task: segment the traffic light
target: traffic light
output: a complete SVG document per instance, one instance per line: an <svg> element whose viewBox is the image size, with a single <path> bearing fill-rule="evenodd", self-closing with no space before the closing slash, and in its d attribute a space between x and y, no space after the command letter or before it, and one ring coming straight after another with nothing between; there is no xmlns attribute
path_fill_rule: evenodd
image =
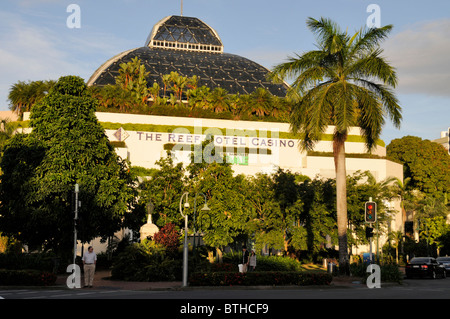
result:
<svg viewBox="0 0 450 319"><path fill-rule="evenodd" d="M368 239L372 237L373 237L373 228L371 227L366 227L365 231L366 233L366 238Z"/></svg>
<svg viewBox="0 0 450 319"><path fill-rule="evenodd" d="M371 202L371 201L365 203L365 221L369 223L374 223L376 220L376 202Z"/></svg>

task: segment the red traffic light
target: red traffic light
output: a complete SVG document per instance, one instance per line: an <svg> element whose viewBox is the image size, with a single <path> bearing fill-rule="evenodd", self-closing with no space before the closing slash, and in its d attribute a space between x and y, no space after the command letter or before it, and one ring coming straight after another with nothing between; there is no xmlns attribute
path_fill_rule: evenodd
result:
<svg viewBox="0 0 450 319"><path fill-rule="evenodd" d="M365 205L365 221L371 223L375 222L376 220L376 203L374 202L366 202Z"/></svg>

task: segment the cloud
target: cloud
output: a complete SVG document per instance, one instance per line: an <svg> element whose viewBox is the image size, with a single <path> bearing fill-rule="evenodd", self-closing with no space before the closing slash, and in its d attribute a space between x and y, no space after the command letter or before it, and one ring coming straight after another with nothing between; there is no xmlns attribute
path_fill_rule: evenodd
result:
<svg viewBox="0 0 450 319"><path fill-rule="evenodd" d="M450 78L450 60L447 53L450 52L450 19L443 19L441 20L429 21L416 24L392 36L384 43L385 55L392 65L397 68L399 82L398 93L409 93L434 95L450 97L450 91L448 85Z"/></svg>
<svg viewBox="0 0 450 319"><path fill-rule="evenodd" d="M52 26L38 25L27 20L17 14L0 11L0 28L7 31L0 33L0 69L2 73L0 80L0 111L8 108L7 96L11 86L19 81L47 80L51 79L56 80L61 76L68 75L77 75L82 77L87 81L90 76L104 60L118 53L119 48L115 47L115 43L120 42L112 36L98 33L87 28L75 30L69 29L64 24L59 27Z"/></svg>

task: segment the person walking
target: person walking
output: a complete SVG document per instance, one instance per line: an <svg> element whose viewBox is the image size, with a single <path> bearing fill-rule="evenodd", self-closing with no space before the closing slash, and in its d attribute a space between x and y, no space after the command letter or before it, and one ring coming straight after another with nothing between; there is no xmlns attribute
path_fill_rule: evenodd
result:
<svg viewBox="0 0 450 319"><path fill-rule="evenodd" d="M84 254L82 259L83 263L84 273L85 284L85 288L87 287L91 288L93 287L93 283L95 271L96 264L97 260L97 256L95 252L94 253L93 248L94 247L90 246L88 248L88 252Z"/></svg>
<svg viewBox="0 0 450 319"><path fill-rule="evenodd" d="M243 273L246 273L248 268L249 258L249 252L247 250L246 246L243 246L243 263L242 261L243 267Z"/></svg>
<svg viewBox="0 0 450 319"><path fill-rule="evenodd" d="M249 271L254 271L256 267L256 255L254 250L252 250L252 251L249 258Z"/></svg>

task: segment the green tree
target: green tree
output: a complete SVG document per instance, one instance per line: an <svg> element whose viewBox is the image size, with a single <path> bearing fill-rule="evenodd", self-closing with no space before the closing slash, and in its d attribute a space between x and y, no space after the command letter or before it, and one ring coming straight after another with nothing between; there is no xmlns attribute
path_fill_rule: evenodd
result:
<svg viewBox="0 0 450 319"><path fill-rule="evenodd" d="M284 249L283 233L277 228L278 219L280 208L275 199L274 190L274 182L272 176L265 174L258 174L255 176L248 176L245 180L246 185L245 186L246 204L249 208L250 219L249 228L249 232L254 238L255 246L258 250L262 249L266 246L276 249Z"/></svg>
<svg viewBox="0 0 450 319"><path fill-rule="evenodd" d="M134 96L136 100L142 103L146 103L149 95L146 78L150 72L146 72L145 66L137 56L127 63L120 64L119 74L115 80L117 85L126 91L130 92Z"/></svg>
<svg viewBox="0 0 450 319"><path fill-rule="evenodd" d="M219 113L224 112L229 110L229 97L228 92L224 89L220 87L216 87L211 93L211 104L210 102L211 107L210 107L214 112Z"/></svg>
<svg viewBox="0 0 450 319"><path fill-rule="evenodd" d="M401 109L391 88L397 85L396 71L389 65L381 55L380 42L385 39L392 28L391 24L380 28L362 29L351 36L342 30L332 21L322 18L318 20L309 17L307 21L308 28L317 36L317 50L309 51L275 67L273 71L274 76L283 79L287 77L294 78L292 94L297 96L297 101L292 106L290 122L292 133L300 133L302 147L311 150L329 125L334 125L333 148L335 164L337 190L336 194L339 244L339 256L340 269L348 272L347 225L346 177L345 156L345 142L350 128L356 126L360 127L368 150L373 149L380 135L387 114L396 126L399 127L401 119Z"/></svg>
<svg viewBox="0 0 450 319"><path fill-rule="evenodd" d="M0 197L2 204L1 210L2 220L1 227L6 227L5 232L16 237L31 247L51 248L60 253L69 251L73 244L71 234L73 230L73 192L75 183L79 183L81 206L79 210L79 240L85 243L96 237L108 237L121 228L123 218L131 208L135 195L132 185L133 181L128 173L127 164L117 156L95 115L97 100L90 95L83 80L75 76L61 77L44 98L32 108L30 120L32 131L29 135L18 134L7 144L4 155L0 164L4 173L1 177Z"/></svg>
<svg viewBox="0 0 450 319"><path fill-rule="evenodd" d="M314 255L326 250L328 244L334 244L337 240L337 233L335 229L336 220L335 203L333 200L335 197L335 181L331 179L324 180L317 178L312 180L308 178L299 184L299 196L303 204L300 219L300 224L305 231L301 239L301 246L298 247L303 250L307 250L310 254Z"/></svg>
<svg viewBox="0 0 450 319"><path fill-rule="evenodd" d="M182 163L175 164L171 155L167 153L167 156L157 161L156 163L159 167L159 169L155 170L148 180L142 183L141 188L140 201L141 205L145 206L151 201L154 206L154 214L153 221L157 226L162 227L169 223L173 223L178 227L184 227L183 219L179 211L179 202L185 188L185 183L184 178L185 170Z"/></svg>
<svg viewBox="0 0 450 319"><path fill-rule="evenodd" d="M450 193L450 157L444 147L436 143L413 136L406 136L400 139L395 139L387 146L386 151L388 157L403 164L404 174L405 181L409 177L411 187L426 193L431 194L438 192L443 193Z"/></svg>
<svg viewBox="0 0 450 319"><path fill-rule="evenodd" d="M264 88L258 87L256 90L251 93L250 98L251 96L252 106L252 112L256 114L256 116L261 117L263 117L271 113L271 111L273 107L273 99L274 101L272 94Z"/></svg>
<svg viewBox="0 0 450 319"><path fill-rule="evenodd" d="M21 117L24 112L29 112L34 104L35 104L47 94L54 85L56 81L50 80L48 81L30 81L28 82L20 81L14 84L11 88L8 95L8 99L10 103L10 110L17 112Z"/></svg>

